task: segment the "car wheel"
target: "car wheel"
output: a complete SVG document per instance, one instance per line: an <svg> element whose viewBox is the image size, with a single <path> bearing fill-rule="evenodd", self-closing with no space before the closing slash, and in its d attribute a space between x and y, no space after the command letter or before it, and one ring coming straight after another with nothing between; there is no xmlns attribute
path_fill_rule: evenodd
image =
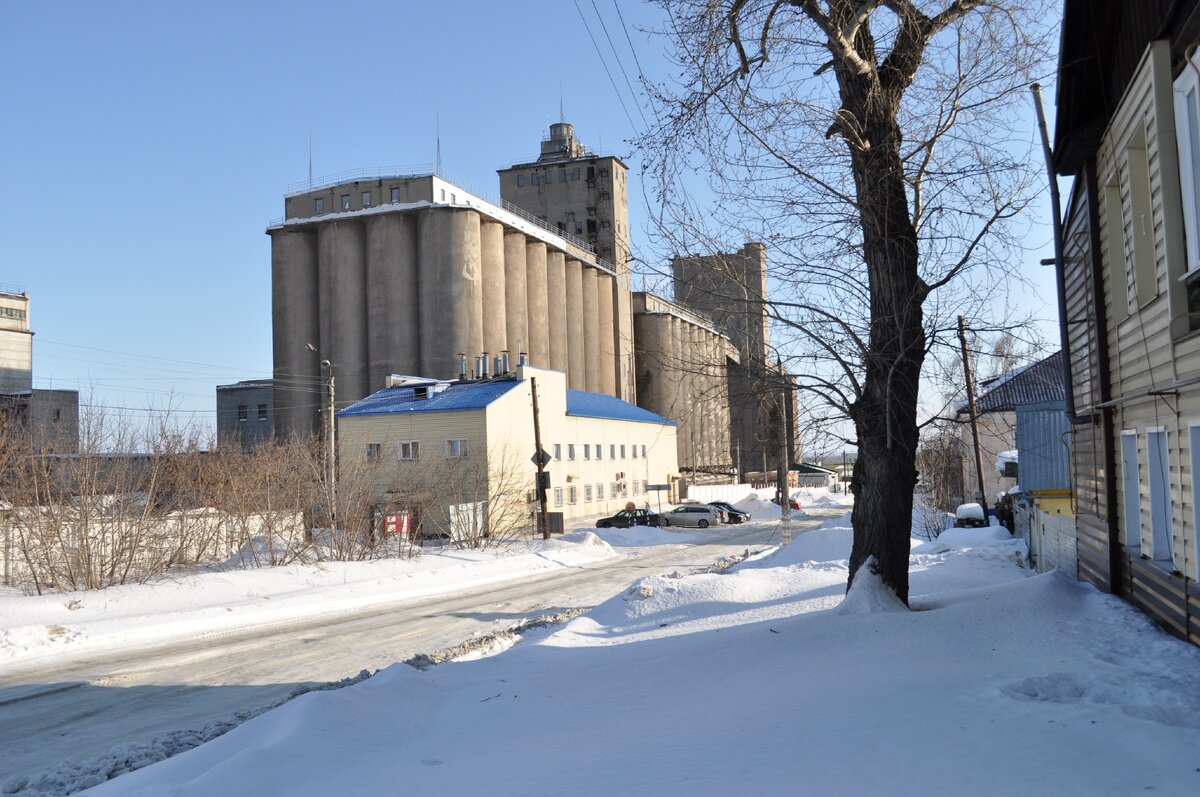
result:
<svg viewBox="0 0 1200 797"><path fill-rule="evenodd" d="M660 527L665 527L669 526L669 521L665 518L661 518L659 523Z"/></svg>
<svg viewBox="0 0 1200 797"><path fill-rule="evenodd" d="M709 524L708 520L704 519L700 519L697 525L701 528L708 528Z"/></svg>

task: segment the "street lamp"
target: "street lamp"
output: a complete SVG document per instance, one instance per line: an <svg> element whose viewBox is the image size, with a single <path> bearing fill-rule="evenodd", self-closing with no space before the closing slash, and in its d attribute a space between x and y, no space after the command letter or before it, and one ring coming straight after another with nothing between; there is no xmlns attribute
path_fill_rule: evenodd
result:
<svg viewBox="0 0 1200 797"><path fill-rule="evenodd" d="M320 363L327 373L326 385L327 401L325 412L326 416L325 429L326 453L326 485L329 520L331 532L336 530L337 481L336 476L336 435L335 412L335 380L332 362L323 358ZM310 352L320 354L319 349L311 342L305 345Z"/></svg>

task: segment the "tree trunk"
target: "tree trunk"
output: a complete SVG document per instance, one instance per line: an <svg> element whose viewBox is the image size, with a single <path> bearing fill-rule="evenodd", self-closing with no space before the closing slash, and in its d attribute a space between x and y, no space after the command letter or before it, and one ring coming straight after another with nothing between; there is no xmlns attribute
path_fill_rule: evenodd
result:
<svg viewBox="0 0 1200 797"><path fill-rule="evenodd" d="M916 416L918 386L925 350L922 308L927 289L918 272L918 239L911 220L899 148L903 137L896 120L899 97L886 97L877 80L845 72L838 75L844 106L857 122L858 141L848 137L863 235L863 255L867 268L871 298L870 335L862 392L851 412L858 438L859 455L851 486L856 498L852 514L854 536L850 567L850 583L860 566L873 556L880 577L907 605L909 540L912 526L913 489L916 483L915 458L919 435Z"/></svg>

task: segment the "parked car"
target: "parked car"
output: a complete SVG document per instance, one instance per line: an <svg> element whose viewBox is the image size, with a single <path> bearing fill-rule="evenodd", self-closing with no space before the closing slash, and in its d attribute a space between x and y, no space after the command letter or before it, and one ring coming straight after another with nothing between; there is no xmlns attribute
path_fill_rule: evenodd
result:
<svg viewBox="0 0 1200 797"><path fill-rule="evenodd" d="M981 505L977 503L968 503L957 506L956 510L954 526L961 528L981 528L989 525Z"/></svg>
<svg viewBox="0 0 1200 797"><path fill-rule="evenodd" d="M803 511L803 506L796 498L789 498L790 510L797 512ZM775 498L771 501L778 505L782 506L781 500L779 498Z"/></svg>
<svg viewBox="0 0 1200 797"><path fill-rule="evenodd" d="M720 519L716 509L707 505L691 504L677 507L671 511L660 515L659 520L660 526L684 526L706 528L712 525L719 525Z"/></svg>
<svg viewBox="0 0 1200 797"><path fill-rule="evenodd" d="M645 526L660 526L660 516L645 509L635 509L633 510L623 510L612 516L597 520L596 528L629 528L636 525Z"/></svg>
<svg viewBox="0 0 1200 797"><path fill-rule="evenodd" d="M724 510L727 516L727 522L732 523L739 523L744 522L750 519L750 514L725 501L714 501L709 504Z"/></svg>

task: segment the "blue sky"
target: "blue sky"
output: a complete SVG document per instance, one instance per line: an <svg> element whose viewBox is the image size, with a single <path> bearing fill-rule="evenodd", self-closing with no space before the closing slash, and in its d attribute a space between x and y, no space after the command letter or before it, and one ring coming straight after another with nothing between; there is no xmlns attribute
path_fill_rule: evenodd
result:
<svg viewBox="0 0 1200 797"><path fill-rule="evenodd" d="M211 427L215 417L215 385L271 375L270 250L264 227L282 214L282 196L289 184L306 179L311 134L314 177L356 168L433 163L437 118L444 172L466 188L496 194L496 168L536 155L539 141L562 109L591 148L624 155L634 131L580 17L586 18L622 92L629 115L641 121L596 14L601 15L631 81L637 70L613 0L424 3L410 2L58 2L0 4L0 90L6 123L0 127L0 282L30 293L35 386L80 389L82 403L123 407L135 415L168 407ZM656 79L667 74L661 43L637 30L657 23L657 10L641 2L618 1L640 64ZM630 212L636 248L646 217L633 163Z"/></svg>

